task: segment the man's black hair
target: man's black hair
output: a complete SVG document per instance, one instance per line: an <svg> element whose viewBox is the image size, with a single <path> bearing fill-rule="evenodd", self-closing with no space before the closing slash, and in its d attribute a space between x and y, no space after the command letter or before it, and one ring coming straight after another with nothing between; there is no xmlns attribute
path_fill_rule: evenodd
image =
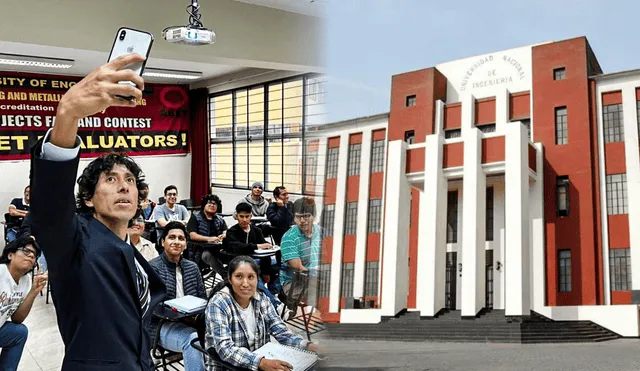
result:
<svg viewBox="0 0 640 371"><path fill-rule="evenodd" d="M283 186L277 186L273 191L273 195L276 199L279 198L281 191L287 189Z"/></svg>
<svg viewBox="0 0 640 371"><path fill-rule="evenodd" d="M294 214L305 214L310 213L314 218L316 215L316 207L314 199L309 197L304 197L295 201L293 205L293 210Z"/></svg>
<svg viewBox="0 0 640 371"><path fill-rule="evenodd" d="M93 213L95 209L86 205L85 201L91 200L95 193L96 186L101 174L112 170L117 165L123 165L131 172L136 179L136 184L138 191L141 191L141 185L144 179L144 175L141 169L137 163L125 153L112 153L110 154L101 156L92 161L83 171L82 175L77 179L78 189L78 193L76 197L77 208L79 213ZM138 203L143 201L138 193Z"/></svg>
<svg viewBox="0 0 640 371"><path fill-rule="evenodd" d="M215 212L220 213L222 209L221 199L216 195L212 194L208 194L204 196L203 197L201 201L201 210L204 210L205 206L211 201L215 201L217 209Z"/></svg>
<svg viewBox="0 0 640 371"><path fill-rule="evenodd" d="M240 202L236 207L236 214L238 214L242 212L248 213L252 213L252 207L249 203L245 202Z"/></svg>
<svg viewBox="0 0 640 371"><path fill-rule="evenodd" d="M22 237L18 238L7 245L4 249L0 258L0 264L9 264L11 260L7 257L11 253L16 253L19 248L24 247L30 244L32 245L36 252L36 259L40 258L41 250L34 237L30 236Z"/></svg>
<svg viewBox="0 0 640 371"><path fill-rule="evenodd" d="M182 222L178 221L170 221L164 228L164 232L161 238L160 239L159 243L162 244L171 230L176 229L183 231L186 240L190 239L189 238L189 235L187 231L186 227Z"/></svg>
<svg viewBox="0 0 640 371"><path fill-rule="evenodd" d="M164 190L164 194L166 197L167 192L173 189L177 191L175 192L178 193L178 190L176 186L174 185L171 185L167 186Z"/></svg>

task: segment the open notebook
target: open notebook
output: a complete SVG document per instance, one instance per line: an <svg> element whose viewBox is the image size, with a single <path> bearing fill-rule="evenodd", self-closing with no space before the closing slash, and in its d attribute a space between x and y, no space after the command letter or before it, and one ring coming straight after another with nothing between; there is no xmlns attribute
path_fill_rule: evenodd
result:
<svg viewBox="0 0 640 371"><path fill-rule="evenodd" d="M167 301L164 304L170 308L179 312L189 314L196 313L202 311L207 305L207 301L203 299L194 296L189 295Z"/></svg>
<svg viewBox="0 0 640 371"><path fill-rule="evenodd" d="M312 370L317 362L317 356L315 353L305 350L284 345L274 342L270 342L253 352L259 356L263 356L267 359L276 359L290 363L293 367L293 371L305 371Z"/></svg>

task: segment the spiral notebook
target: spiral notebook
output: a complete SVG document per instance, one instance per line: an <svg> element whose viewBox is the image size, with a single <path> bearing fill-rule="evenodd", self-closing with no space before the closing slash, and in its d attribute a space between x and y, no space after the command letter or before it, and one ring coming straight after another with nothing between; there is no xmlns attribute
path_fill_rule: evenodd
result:
<svg viewBox="0 0 640 371"><path fill-rule="evenodd" d="M263 356L267 359L276 359L290 363L293 367L293 371L306 371L313 370L313 368L317 363L318 358L314 352L280 344L275 342L270 342L253 352L259 356Z"/></svg>

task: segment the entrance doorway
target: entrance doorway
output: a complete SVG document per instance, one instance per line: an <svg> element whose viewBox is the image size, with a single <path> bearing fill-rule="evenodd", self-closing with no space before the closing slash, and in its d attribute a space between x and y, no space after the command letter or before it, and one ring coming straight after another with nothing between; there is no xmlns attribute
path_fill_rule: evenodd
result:
<svg viewBox="0 0 640 371"><path fill-rule="evenodd" d="M457 275L456 269L457 261L457 252L447 252L446 257L446 270L445 293L445 309L456 310L456 297Z"/></svg>
<svg viewBox="0 0 640 371"><path fill-rule="evenodd" d="M485 309L489 310L493 308L493 250L486 250L486 265L485 288Z"/></svg>

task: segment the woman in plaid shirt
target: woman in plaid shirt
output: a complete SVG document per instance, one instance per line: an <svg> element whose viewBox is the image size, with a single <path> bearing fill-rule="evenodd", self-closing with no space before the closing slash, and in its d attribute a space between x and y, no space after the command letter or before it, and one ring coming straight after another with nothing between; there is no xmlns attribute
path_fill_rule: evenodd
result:
<svg viewBox="0 0 640 371"><path fill-rule="evenodd" d="M259 273L259 269L253 258L246 256L237 256L229 264L229 276L225 286L212 297L208 304L206 312L206 349L214 348L221 360L235 366L255 370L273 371L277 370L288 371L292 369L291 365L283 361L265 359L252 352L267 343L272 335L280 343L286 345L318 352L318 347L314 344L291 332L278 315L266 295L256 290ZM224 366L217 361L207 358L207 370L212 371L226 370Z"/></svg>

